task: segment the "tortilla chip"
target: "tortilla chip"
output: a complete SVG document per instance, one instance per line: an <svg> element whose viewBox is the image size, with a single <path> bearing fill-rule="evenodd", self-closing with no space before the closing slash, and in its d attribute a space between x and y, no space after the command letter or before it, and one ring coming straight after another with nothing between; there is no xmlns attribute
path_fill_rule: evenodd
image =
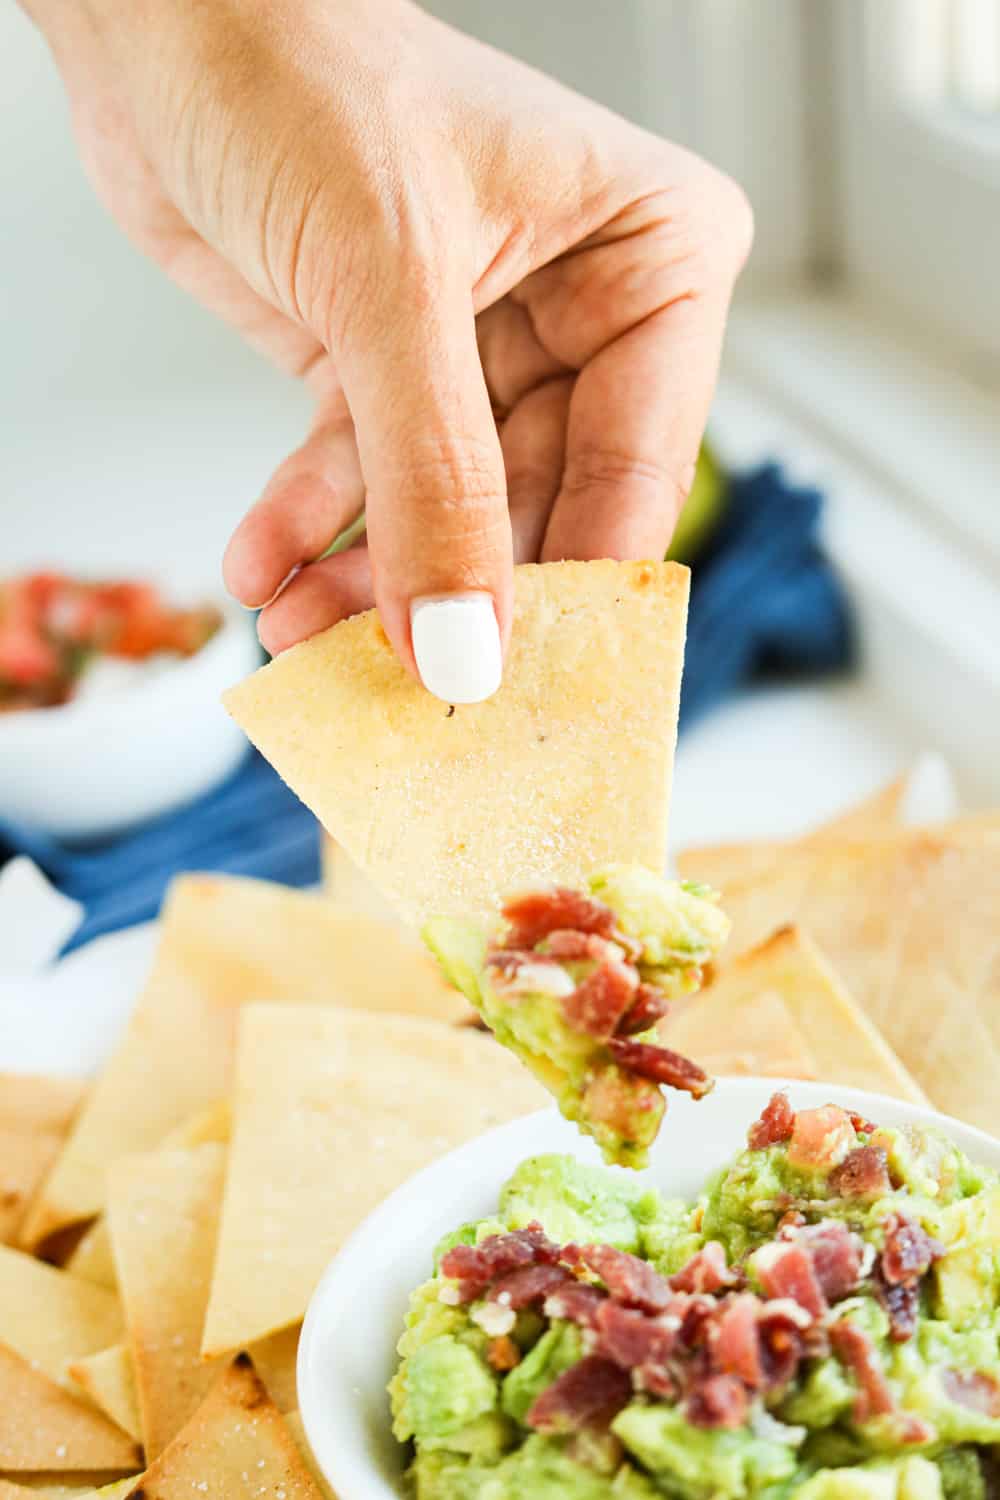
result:
<svg viewBox="0 0 1000 1500"><path fill-rule="evenodd" d="M83 1079L9 1073L0 1073L0 1125L28 1134L42 1132L60 1135L67 1131L87 1091L87 1084Z"/></svg>
<svg viewBox="0 0 1000 1500"><path fill-rule="evenodd" d="M905 801L913 770L899 776L857 804L847 809L806 836L803 841L810 844L830 839L836 840L862 838L870 835L890 833L900 828Z"/></svg>
<svg viewBox="0 0 1000 1500"><path fill-rule="evenodd" d="M162 1143L162 1148L166 1150L184 1150L211 1143L228 1144L231 1133L231 1111L228 1098L216 1102L214 1106L199 1112L169 1132Z"/></svg>
<svg viewBox="0 0 1000 1500"><path fill-rule="evenodd" d="M135 1471L125 1478L108 1482L103 1474L88 1475L75 1472L71 1475L61 1476L71 1478L73 1482L69 1484L56 1483L52 1474L18 1474L17 1483L0 1479L0 1500L97 1500L120 1500L135 1483Z"/></svg>
<svg viewBox="0 0 1000 1500"><path fill-rule="evenodd" d="M1000 946L1000 832L962 831L956 827L938 832L918 831L868 841L785 850L771 870L723 889L723 905L734 921L733 947L753 945L787 922L799 923L818 944L861 1007L935 1106L995 1134L1000 1133Z"/></svg>
<svg viewBox="0 0 1000 1500"><path fill-rule="evenodd" d="M408 934L414 943L420 943L417 929L401 921L395 909L340 845L323 830L320 841L322 881L325 893L339 908L357 912L397 926L402 933Z"/></svg>
<svg viewBox="0 0 1000 1500"><path fill-rule="evenodd" d="M102 1214L83 1235L66 1263L66 1269L75 1276L110 1290L117 1289L117 1278L106 1217Z"/></svg>
<svg viewBox="0 0 1000 1500"><path fill-rule="evenodd" d="M795 1079L816 1079L816 1060L782 996L766 989L740 994L726 993L724 982L681 1004L659 1028L663 1043L698 1062L712 1077L757 1076Z"/></svg>
<svg viewBox="0 0 1000 1500"><path fill-rule="evenodd" d="M0 1247L0 1326L6 1346L55 1381L63 1380L68 1362L96 1352L119 1340L122 1330L121 1310L114 1294L9 1247Z"/></svg>
<svg viewBox="0 0 1000 1500"><path fill-rule="evenodd" d="M338 1500L318 1466L309 1446L300 1414L297 1410L287 1413L284 1418L285 1423L295 1442L317 1486L325 1500Z"/></svg>
<svg viewBox="0 0 1000 1500"><path fill-rule="evenodd" d="M29 1206L52 1163L86 1092L86 1084L79 1079L5 1073L0 1073L0 1244L14 1243L21 1223Z"/></svg>
<svg viewBox="0 0 1000 1500"><path fill-rule="evenodd" d="M432 914L489 920L504 893L539 879L579 886L592 870L617 860L663 869L689 582L688 570L673 564L594 561L522 566L516 569L514 621L503 686L487 703L450 707L430 695L399 663L374 612L355 616L290 649L224 696L226 706L248 735L367 876L414 926Z"/></svg>
<svg viewBox="0 0 1000 1500"><path fill-rule="evenodd" d="M708 1046L712 1037L743 1027L740 1017L748 1014L764 999L779 999L808 1048L817 1071L811 1075L829 1083L857 1087L926 1105L927 1097L868 1017L859 1009L815 944L795 927L786 927L721 970L703 994L689 1003L691 1022L697 1018ZM665 1034L679 1047L673 1019L665 1023ZM695 1048L697 1033L689 1042Z"/></svg>
<svg viewBox="0 0 1000 1500"><path fill-rule="evenodd" d="M218 1366L201 1361L200 1346L214 1260L226 1159L225 1147L211 1143L189 1150L164 1151L120 1161L111 1171L109 1221L127 1319L143 1438L148 1459L161 1453L201 1403L218 1374ZM297 1330L293 1330L253 1351L274 1399L291 1407L296 1406L295 1375Z"/></svg>
<svg viewBox="0 0 1000 1500"><path fill-rule="evenodd" d="M5 1345L0 1343L0 1470L10 1473L21 1471L73 1472L86 1470L107 1471L113 1475L139 1467L139 1453L134 1443L123 1432L89 1404L73 1396Z"/></svg>
<svg viewBox="0 0 1000 1500"><path fill-rule="evenodd" d="M190 1500L193 1494L206 1496L206 1500L232 1500L236 1495L261 1494L286 1500L319 1500L319 1493L300 1453L274 1403L270 1399L248 1356L243 1354L224 1369L205 1400L175 1439L128 1493L146 1500Z"/></svg>
<svg viewBox="0 0 1000 1500"><path fill-rule="evenodd" d="M451 1020L465 1015L465 1001L447 986L431 960L382 924L335 911L325 898L266 883L230 877L188 876L174 882L166 904L154 969L119 1048L97 1082L51 1174L22 1227L20 1241L30 1250L62 1227L93 1217L104 1206L106 1169L122 1156L155 1149L176 1125L214 1106L229 1090L237 1007L248 1001L265 999L386 1009L392 1006Z"/></svg>
<svg viewBox="0 0 1000 1500"><path fill-rule="evenodd" d="M96 1406L133 1439L140 1442L142 1435L132 1357L124 1344L118 1344L69 1365L67 1373Z"/></svg>
<svg viewBox="0 0 1000 1500"><path fill-rule="evenodd" d="M491 1037L417 1018L297 1007L253 1006L243 1010L238 1056L233 1135L219 1241L202 1350L207 1356L242 1347L301 1319L311 1295L328 1262L354 1228L396 1186L439 1155L489 1127L544 1105L548 1096Z"/></svg>

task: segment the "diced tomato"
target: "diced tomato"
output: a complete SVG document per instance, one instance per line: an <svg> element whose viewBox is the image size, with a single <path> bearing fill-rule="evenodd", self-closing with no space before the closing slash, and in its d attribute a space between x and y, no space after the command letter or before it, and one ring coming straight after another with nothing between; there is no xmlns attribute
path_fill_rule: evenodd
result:
<svg viewBox="0 0 1000 1500"><path fill-rule="evenodd" d="M34 686L59 673L60 667L59 653L44 637L18 624L0 627L0 677L19 687Z"/></svg>
<svg viewBox="0 0 1000 1500"><path fill-rule="evenodd" d="M849 1115L837 1106L827 1105L797 1112L788 1149L788 1161L793 1166L809 1170L828 1169L838 1164L857 1143L857 1137Z"/></svg>

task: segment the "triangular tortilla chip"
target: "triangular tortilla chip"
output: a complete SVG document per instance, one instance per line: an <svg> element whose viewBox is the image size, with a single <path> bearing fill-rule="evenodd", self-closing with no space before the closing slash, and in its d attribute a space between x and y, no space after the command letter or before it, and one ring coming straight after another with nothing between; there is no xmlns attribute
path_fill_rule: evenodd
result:
<svg viewBox="0 0 1000 1500"><path fill-rule="evenodd" d="M80 1079L0 1073L0 1244L13 1243L28 1207L55 1158L86 1091L86 1084Z"/></svg>
<svg viewBox="0 0 1000 1500"><path fill-rule="evenodd" d="M284 1420L317 1486L325 1500L338 1500L316 1462L306 1437L300 1413L296 1410L286 1414Z"/></svg>
<svg viewBox="0 0 1000 1500"><path fill-rule="evenodd" d="M292 1007L252 1006L242 1012L235 1098L234 1127L218 1248L202 1351L209 1356L241 1347L301 1319L322 1271L353 1229L391 1191L429 1161L489 1127L542 1106L548 1097L523 1069L488 1036L410 1017Z"/></svg>
<svg viewBox="0 0 1000 1500"><path fill-rule="evenodd" d="M133 1439L140 1442L142 1435L133 1365L129 1350L121 1343L87 1357L70 1363L67 1373L96 1406Z"/></svg>
<svg viewBox="0 0 1000 1500"><path fill-rule="evenodd" d="M682 1004L659 1028L664 1043L684 1055L693 1058L712 1076L757 1076L793 1079L816 1079L816 1060L781 995L765 990L736 997L721 995L715 986Z"/></svg>
<svg viewBox="0 0 1000 1500"><path fill-rule="evenodd" d="M93 1217L104 1205L106 1168L121 1156L155 1149L177 1124L211 1107L229 1091L236 1012L244 1002L263 999L406 1010L450 1020L466 1015L466 1002L446 985L432 962L384 924L337 912L325 898L266 883L229 877L189 876L174 882L165 908L154 969L119 1048L96 1083L57 1163L22 1227L20 1241L30 1250L62 1227Z"/></svg>
<svg viewBox="0 0 1000 1500"><path fill-rule="evenodd" d="M25 1133L44 1132L60 1135L67 1131L87 1091L87 1083L82 1079L39 1075L0 1073L0 1125L19 1130Z"/></svg>
<svg viewBox="0 0 1000 1500"><path fill-rule="evenodd" d="M75 1276L110 1290L117 1289L117 1275L114 1263L106 1217L102 1214L82 1236L66 1263L66 1269Z"/></svg>
<svg viewBox="0 0 1000 1500"><path fill-rule="evenodd" d="M663 870L689 584L688 570L673 564L594 561L522 566L516 570L514 622L503 686L487 703L449 707L430 695L399 663L374 612L355 616L285 652L225 696L226 706L257 746L363 871L411 923L436 914L488 920L503 894L538 879L575 885L607 862L627 860Z"/></svg>
<svg viewBox="0 0 1000 1500"><path fill-rule="evenodd" d="M323 830L321 834L321 862L323 890L339 908L358 912L396 925L416 943L420 941L418 930L402 921L394 907L337 841Z"/></svg>
<svg viewBox="0 0 1000 1500"><path fill-rule="evenodd" d="M1000 954L1000 832L962 831L958 826L935 833L920 831L862 842L785 850L771 870L723 889L723 905L735 923L729 951L761 941L783 924L798 923L816 941L859 1004L933 1103L940 1109L996 1134L1000 1132Z"/></svg>
<svg viewBox="0 0 1000 1500"><path fill-rule="evenodd" d="M117 1162L110 1173L109 1222L127 1320L146 1458L153 1458L162 1452L203 1400L218 1373L218 1367L200 1360L200 1346L214 1260L227 1150L219 1144L207 1144L191 1150L167 1150ZM252 1349L262 1378L273 1383L272 1395L292 1408L296 1403L294 1377L297 1337L293 1330Z"/></svg>
<svg viewBox="0 0 1000 1500"><path fill-rule="evenodd" d="M62 1381L68 1362L96 1352L119 1340L122 1330L122 1312L114 1294L9 1247L0 1247L0 1328L6 1346L55 1381Z"/></svg>
<svg viewBox="0 0 1000 1500"><path fill-rule="evenodd" d="M89 1404L73 1396L7 1347L0 1343L0 1470L9 1472L106 1470L114 1474L139 1467L139 1454L135 1444L123 1432Z"/></svg>
<svg viewBox="0 0 1000 1500"><path fill-rule="evenodd" d="M284 1500L321 1500L301 1454L247 1355L241 1355L224 1369L207 1397L170 1446L151 1465L130 1493L145 1500L192 1500L193 1494L211 1500L232 1500L238 1496L259 1494Z"/></svg>
<svg viewBox="0 0 1000 1500"><path fill-rule="evenodd" d="M0 1478L0 1500L99 1500L119 1500L135 1483L134 1471L129 1477L107 1483L103 1474L74 1473L60 1477L72 1478L73 1483L65 1484L56 1482L52 1473L30 1474L19 1472L17 1482Z"/></svg>
<svg viewBox="0 0 1000 1500"><path fill-rule="evenodd" d="M874 1025L854 1002L814 943L794 927L786 927L724 967L702 993L689 1002L681 1018L665 1022L665 1034L679 1050L687 1050L704 1062L703 1052L711 1049L713 1037L743 1034L755 1027L751 1017L762 1002L779 1000L809 1052L816 1070L811 1076L830 1083L862 1088L926 1105L928 1099Z"/></svg>
<svg viewBox="0 0 1000 1500"><path fill-rule="evenodd" d="M165 1150L187 1150L207 1143L228 1144L231 1133L231 1111L228 1099L224 1099L184 1121L167 1134L161 1146Z"/></svg>

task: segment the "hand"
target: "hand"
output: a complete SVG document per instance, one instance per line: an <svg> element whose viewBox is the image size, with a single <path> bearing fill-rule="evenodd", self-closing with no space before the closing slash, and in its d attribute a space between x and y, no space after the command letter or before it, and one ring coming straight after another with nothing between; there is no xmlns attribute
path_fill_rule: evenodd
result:
<svg viewBox="0 0 1000 1500"><path fill-rule="evenodd" d="M751 242L751 215L739 188L690 153L655 138L507 57L450 30L405 0L27 0L50 40L69 92L86 166L124 230L171 275L316 392L316 419L303 445L283 462L232 538L223 564L228 587L247 606L261 607L260 638L272 653L374 602L401 658L428 686L451 701L470 701L494 691L510 623L513 561L662 555L691 482L718 365L730 294ZM364 509L368 538L339 555L315 561ZM458 614L420 606L453 595L469 596Z"/></svg>

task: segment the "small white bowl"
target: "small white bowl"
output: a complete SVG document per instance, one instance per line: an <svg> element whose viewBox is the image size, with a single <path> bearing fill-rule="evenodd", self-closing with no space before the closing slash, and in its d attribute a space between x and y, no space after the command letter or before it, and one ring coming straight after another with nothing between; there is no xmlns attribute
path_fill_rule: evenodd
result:
<svg viewBox="0 0 1000 1500"><path fill-rule="evenodd" d="M220 705L221 693L260 664L261 656L252 617L235 605L224 604L222 628L199 652L110 697L82 698L62 706L0 714L0 819L10 819L71 842L115 834L192 800L222 780L236 765L247 748L246 738Z"/></svg>
<svg viewBox="0 0 1000 1500"><path fill-rule="evenodd" d="M437 1161L390 1196L358 1229L328 1269L310 1304L300 1341L297 1372L300 1413L313 1455L340 1500L398 1500L408 1494L403 1478L403 1452L392 1436L386 1386L396 1367L395 1346L402 1329L410 1291L431 1274L433 1248L443 1235L465 1222L495 1213L500 1187L524 1158L542 1152L562 1152L596 1163L599 1153L552 1109L496 1129ZM670 1109L651 1157L647 1178L669 1195L695 1198L711 1172L741 1149L748 1126L781 1084L772 1079L722 1079L709 1097L697 1103L684 1096L670 1098ZM912 1123L937 1124L976 1162L1000 1169L1000 1141L934 1112L861 1091L820 1084L794 1082L787 1085L795 1107L812 1107L834 1100L882 1124Z"/></svg>

